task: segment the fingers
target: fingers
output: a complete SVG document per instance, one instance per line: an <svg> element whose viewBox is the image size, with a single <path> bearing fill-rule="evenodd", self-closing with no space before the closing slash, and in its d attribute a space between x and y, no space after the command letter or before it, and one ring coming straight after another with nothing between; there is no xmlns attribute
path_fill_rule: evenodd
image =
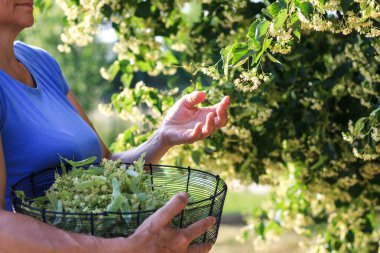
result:
<svg viewBox="0 0 380 253"><path fill-rule="evenodd" d="M207 243L203 244L195 245L190 246L187 252L190 253L206 253L210 251L212 247L212 245Z"/></svg>
<svg viewBox="0 0 380 253"><path fill-rule="evenodd" d="M149 218L152 219L151 225L152 224L156 229L160 229L165 226L166 226L171 223L173 218L183 210L186 206L188 202L188 197L186 193L182 192L177 194L168 201L170 202L167 203Z"/></svg>
<svg viewBox="0 0 380 253"><path fill-rule="evenodd" d="M201 235L209 229L215 224L216 220L216 218L212 216L210 216L208 217L203 219L196 222L192 224L188 227L183 229L183 232L188 240L191 241L192 241L196 238Z"/></svg>
<svg viewBox="0 0 380 253"><path fill-rule="evenodd" d="M216 127L219 128L220 128L226 125L228 120L228 110L230 103L230 98L231 97L228 96L224 97L216 109L217 118L216 119Z"/></svg>
<svg viewBox="0 0 380 253"><path fill-rule="evenodd" d="M188 140L187 143L192 143L198 140L203 139L207 137L213 133L215 129L215 113L213 112L211 112L207 114L206 118L206 122L205 126L202 127L202 122L198 122L188 136Z"/></svg>
<svg viewBox="0 0 380 253"><path fill-rule="evenodd" d="M212 134L214 132L215 128L215 118L216 116L214 112L211 112L207 114L206 119L206 123L204 127L202 129L202 137L205 138Z"/></svg>
<svg viewBox="0 0 380 253"><path fill-rule="evenodd" d="M189 94L184 96L182 102L185 104L183 105L189 109L193 109L195 105L200 103L204 101L206 98L206 96L204 92L202 91L195 91Z"/></svg>
<svg viewBox="0 0 380 253"><path fill-rule="evenodd" d="M200 139L202 135L202 122L198 122L195 126L191 133L189 137L189 142L191 143L196 141Z"/></svg>

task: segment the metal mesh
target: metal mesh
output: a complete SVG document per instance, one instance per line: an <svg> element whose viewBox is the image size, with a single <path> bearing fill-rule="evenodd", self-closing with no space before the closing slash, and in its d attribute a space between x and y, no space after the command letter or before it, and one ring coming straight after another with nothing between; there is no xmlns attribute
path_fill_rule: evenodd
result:
<svg viewBox="0 0 380 253"><path fill-rule="evenodd" d="M31 201L19 199L14 192L21 190L25 193L25 199L32 199L43 196L45 192L55 182L55 173L62 174L62 169L58 168L44 170L31 174L11 187L11 195L12 205L14 212L25 214L46 223L65 230L108 238L131 235L143 221L157 210L122 213L105 212L101 213L73 213L48 211L48 210L35 208L31 206ZM156 187L162 187L168 193L170 197L179 192L187 192L195 201L191 203L181 213L174 218L172 226L176 228L183 228L188 226L201 219L211 215L216 218L216 222L214 226L205 233L194 240L192 244L207 243L215 243L218 233L227 187L224 181L217 176L207 172L189 168L161 165L147 165L151 174L152 190Z"/></svg>

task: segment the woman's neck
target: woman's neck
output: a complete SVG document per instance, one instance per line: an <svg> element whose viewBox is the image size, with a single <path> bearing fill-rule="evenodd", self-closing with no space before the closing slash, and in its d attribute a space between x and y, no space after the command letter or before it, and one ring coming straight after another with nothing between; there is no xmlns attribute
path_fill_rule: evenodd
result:
<svg viewBox="0 0 380 253"><path fill-rule="evenodd" d="M10 67L13 65L17 64L17 60L14 53L14 49L13 45L16 37L18 33L10 33L12 32L7 33L0 30L0 69L6 69Z"/></svg>
<svg viewBox="0 0 380 253"><path fill-rule="evenodd" d="M26 85L34 88L36 85L34 80L32 76L25 66L16 59L14 52L14 47L13 45L17 34L16 32L13 36L9 35L6 37L7 33L0 32L0 69L2 70L14 79Z"/></svg>

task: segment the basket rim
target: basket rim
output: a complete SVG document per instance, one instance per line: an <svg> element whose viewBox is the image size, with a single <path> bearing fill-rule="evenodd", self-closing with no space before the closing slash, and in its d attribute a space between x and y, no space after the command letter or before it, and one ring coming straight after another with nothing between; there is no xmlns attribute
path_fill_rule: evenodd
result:
<svg viewBox="0 0 380 253"><path fill-rule="evenodd" d="M151 176L153 167L162 167L172 169L177 169L191 171L195 171L201 173L206 174L216 179L215 194L214 194L207 198L202 199L198 201L187 204L185 211L193 210L200 207L194 205L202 203L216 198L220 195L227 191L228 187L224 180L219 177L221 176L209 172L198 169L191 168L190 166L186 167L172 165L156 164L144 164L144 167L149 167ZM47 214L77 216L98 216L121 215L137 215L156 212L160 208L156 209L144 210L140 210L132 212L106 212L108 211L100 212L82 212L78 213L70 212L59 212L48 210L45 208L36 208L22 202L18 207L22 207L23 206L40 213L44 216ZM47 171L62 169L56 167L54 168L49 168L40 170L36 172L32 172L28 175L18 181L10 187L10 193L11 203L14 210L16 199L21 199L16 196L15 192L17 185L21 184L24 181L37 174L41 174ZM217 192L220 183L222 183L222 187L220 191ZM94 163L86 166L88 167L92 165L101 164L99 163ZM126 165L130 165L133 163L123 163ZM71 165L68 169L69 170L73 169ZM85 166L79 166L82 167L87 167Z"/></svg>

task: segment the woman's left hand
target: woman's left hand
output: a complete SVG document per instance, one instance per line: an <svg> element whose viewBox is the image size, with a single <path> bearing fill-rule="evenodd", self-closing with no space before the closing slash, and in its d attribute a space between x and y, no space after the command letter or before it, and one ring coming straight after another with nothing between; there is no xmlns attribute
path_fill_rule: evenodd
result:
<svg viewBox="0 0 380 253"><path fill-rule="evenodd" d="M201 140L211 135L216 130L226 125L228 118L228 110L230 102L229 96L224 97L219 103L209 107L196 107L196 105L202 102L206 99L205 93L200 91L195 91L190 94L184 96L179 100L175 104L168 112L159 130L161 141L168 146L172 146L180 144L193 143L196 141Z"/></svg>

